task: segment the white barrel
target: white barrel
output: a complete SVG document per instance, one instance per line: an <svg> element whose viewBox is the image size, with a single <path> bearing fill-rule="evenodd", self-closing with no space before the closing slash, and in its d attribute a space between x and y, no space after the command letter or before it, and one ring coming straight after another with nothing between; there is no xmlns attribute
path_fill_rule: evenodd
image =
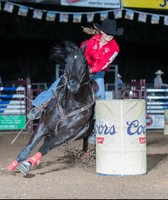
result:
<svg viewBox="0 0 168 200"><path fill-rule="evenodd" d="M128 99L126 100L100 100L96 101L96 111L95 109L96 118L96 173L100 175L117 175L121 176L126 175L141 175L146 174L147 170L147 164L146 141L146 107L145 100L138 100Z"/></svg>

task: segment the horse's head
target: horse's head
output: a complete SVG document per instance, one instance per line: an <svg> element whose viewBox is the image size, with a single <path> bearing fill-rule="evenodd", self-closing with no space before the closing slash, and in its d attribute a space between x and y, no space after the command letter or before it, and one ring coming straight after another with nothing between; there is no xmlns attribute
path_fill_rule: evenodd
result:
<svg viewBox="0 0 168 200"><path fill-rule="evenodd" d="M67 79L67 85L68 89L72 92L76 92L79 90L81 83L83 83L86 79L86 77L88 73L88 67L86 59L84 55L84 50L77 47L77 45L73 43L74 44L68 45L68 50L70 50L65 60L66 61L65 66L65 72Z"/></svg>
<svg viewBox="0 0 168 200"><path fill-rule="evenodd" d="M78 92L79 89L82 83L88 81L89 73L88 64L87 66L87 61L84 54L84 48L79 48L76 44L69 41L66 41L65 43L65 47L63 48L58 48L58 47L54 49L55 53L54 51L55 58L62 58L62 65L63 63L65 67L64 70L64 75L66 79L67 83L67 87L69 90L70 91L75 93Z"/></svg>

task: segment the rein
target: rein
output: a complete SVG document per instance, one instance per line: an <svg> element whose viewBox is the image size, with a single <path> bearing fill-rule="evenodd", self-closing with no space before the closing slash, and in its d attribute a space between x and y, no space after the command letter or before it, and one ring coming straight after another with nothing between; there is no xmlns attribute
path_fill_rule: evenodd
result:
<svg viewBox="0 0 168 200"><path fill-rule="evenodd" d="M66 74L64 74L61 79L63 79L64 77L65 82L63 84L59 85L56 87L55 86L55 90L56 90L63 87L64 86L66 86L67 82L67 78ZM51 90L55 98L58 98L59 94L60 93L56 93L56 95L53 88L52 90Z"/></svg>
<svg viewBox="0 0 168 200"><path fill-rule="evenodd" d="M72 113L70 113L66 115L65 115L63 110L62 107L58 101L58 108L61 114L60 118L57 124L56 125L55 130L57 134L58 130L58 126L61 121L68 118L69 117L73 116L82 112L90 108L95 102L93 99L93 101L83 107L71 112Z"/></svg>
<svg viewBox="0 0 168 200"><path fill-rule="evenodd" d="M67 118L80 113L81 112L82 112L88 109L95 103L94 100L93 101L83 107L71 112L71 113L65 115L61 105L59 104L61 103L58 103L58 107L61 114L61 119L67 119Z"/></svg>
<svg viewBox="0 0 168 200"><path fill-rule="evenodd" d="M80 85L82 86L87 84L91 81L92 75L90 73L89 78L90 79L82 84ZM81 81L83 78L82 76Z"/></svg>
<svg viewBox="0 0 168 200"><path fill-rule="evenodd" d="M92 87L91 86L93 100L91 102L80 108L67 114L65 114L63 109L61 105L59 99L57 105L60 113L60 115L61 113L60 118L57 124L56 125L55 129L57 134L57 131L58 133L57 128L58 126L61 121L68 118L69 117L73 116L82 112L86 110L87 110L94 105L95 101L94 92ZM82 86L87 84L91 81L91 77L90 76L89 80L81 85ZM59 96L59 92L57 96L54 93L54 95L57 99ZM64 82L66 83L60 86L66 86L67 82L67 81Z"/></svg>

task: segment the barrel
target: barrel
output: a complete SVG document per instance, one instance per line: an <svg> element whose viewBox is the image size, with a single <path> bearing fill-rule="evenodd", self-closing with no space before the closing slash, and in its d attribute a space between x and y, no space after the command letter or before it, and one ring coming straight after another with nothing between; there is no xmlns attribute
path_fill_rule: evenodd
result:
<svg viewBox="0 0 168 200"><path fill-rule="evenodd" d="M118 176L131 175L142 175L147 173L147 164L146 141L146 107L145 100L129 99L122 100L97 100L95 108L96 122L95 126L96 134L96 173L99 175L114 175Z"/></svg>

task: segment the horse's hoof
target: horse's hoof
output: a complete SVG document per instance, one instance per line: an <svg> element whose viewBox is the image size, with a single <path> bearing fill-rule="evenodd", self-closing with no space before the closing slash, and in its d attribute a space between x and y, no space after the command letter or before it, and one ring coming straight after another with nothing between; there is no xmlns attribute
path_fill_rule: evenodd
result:
<svg viewBox="0 0 168 200"><path fill-rule="evenodd" d="M25 177L29 172L31 168L31 164L29 162L25 161L23 161L17 168Z"/></svg>
<svg viewBox="0 0 168 200"><path fill-rule="evenodd" d="M83 159L88 159L90 156L90 152L85 152L83 157L85 158Z"/></svg>

